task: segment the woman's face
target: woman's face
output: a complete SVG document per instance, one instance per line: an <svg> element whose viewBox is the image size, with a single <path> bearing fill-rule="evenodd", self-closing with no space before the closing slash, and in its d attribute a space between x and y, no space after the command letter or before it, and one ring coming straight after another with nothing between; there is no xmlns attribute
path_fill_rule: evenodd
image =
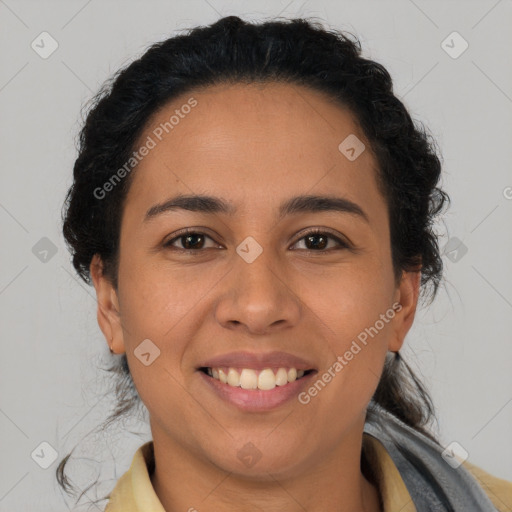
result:
<svg viewBox="0 0 512 512"><path fill-rule="evenodd" d="M96 273L94 281L98 292L100 325L117 353L126 352L135 386L149 411L153 438L229 472L254 475L299 473L333 455L341 441L360 438L367 405L378 384L387 350L398 350L412 322L417 300L419 274L407 274L397 288L393 274L387 206L376 184L376 162L351 114L317 93L301 87L282 84L252 85L214 86L174 100L154 115L138 142L150 148L137 164L125 203L121 227L118 290ZM219 367L259 370L269 367L276 375L279 367L311 370L303 378L285 385L284 381L269 390L242 390L207 375L199 369L209 362ZM169 201L178 196L203 195L228 206L228 211L197 200L186 208L170 207ZM292 360L262 357L277 351L302 359L304 367ZM300 199L305 196L329 197L332 202ZM228 359L235 352L246 352L247 359ZM188 238L179 232L186 228L197 234ZM250 384L253 372L245 372L244 382ZM261 378L262 388L274 381ZM313 227L321 233L307 237Z"/></svg>

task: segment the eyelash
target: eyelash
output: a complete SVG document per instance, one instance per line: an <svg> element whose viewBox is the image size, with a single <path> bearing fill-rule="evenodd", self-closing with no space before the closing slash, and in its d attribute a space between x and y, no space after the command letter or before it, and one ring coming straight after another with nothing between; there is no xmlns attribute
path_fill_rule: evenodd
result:
<svg viewBox="0 0 512 512"><path fill-rule="evenodd" d="M179 252L183 254L192 254L196 255L204 251L206 249L184 249L172 246L174 242L192 234L195 235L201 235L210 239L213 240L210 236L205 233L191 229L185 229L176 236L163 244L164 248ZM317 235L326 235L328 239L331 239L337 242L339 246L336 250L346 249L351 250L351 246L346 242L340 238L325 230L317 228L313 228L302 235L293 245L294 245L301 241L308 236ZM329 249L318 250L304 249L299 249L308 253L327 253L332 251L334 249Z"/></svg>

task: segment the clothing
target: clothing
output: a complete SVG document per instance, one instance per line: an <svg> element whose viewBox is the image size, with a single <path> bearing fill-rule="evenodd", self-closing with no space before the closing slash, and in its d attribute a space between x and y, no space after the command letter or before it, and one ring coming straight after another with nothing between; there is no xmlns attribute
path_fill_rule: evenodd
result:
<svg viewBox="0 0 512 512"><path fill-rule="evenodd" d="M512 512L512 483L492 476L480 468L466 461L457 467L448 464L442 456L444 449L432 440L404 423L396 417L372 401L368 409L364 432L374 437L387 453L391 460L387 467L393 466L397 471L398 475L395 481L401 480L409 492L409 498L414 505L411 511L426 512L505 512ZM390 510L403 510L394 506ZM382 495L387 494L385 488Z"/></svg>
<svg viewBox="0 0 512 512"><path fill-rule="evenodd" d="M489 511L512 512L512 483L495 477L466 461L455 470L441 458L442 448L382 409L374 407L367 420L363 434L363 450L372 470L376 476L384 512L485 512ZM165 512L151 484L150 475L154 467L153 442L149 440L136 451L129 469L122 476L111 493L105 512ZM399 439L400 445L394 444Z"/></svg>

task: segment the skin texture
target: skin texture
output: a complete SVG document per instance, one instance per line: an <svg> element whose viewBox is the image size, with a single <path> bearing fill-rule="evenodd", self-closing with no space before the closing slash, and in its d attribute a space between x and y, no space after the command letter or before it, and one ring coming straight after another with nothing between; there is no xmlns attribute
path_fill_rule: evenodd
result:
<svg viewBox="0 0 512 512"><path fill-rule="evenodd" d="M378 384L387 351L399 351L413 321L418 298L420 273L407 272L397 286L393 275L387 205L376 184L376 162L352 114L314 90L284 84L234 84L206 88L174 100L154 115L140 138L141 142L193 95L199 104L138 164L124 207L120 243L119 284L117 291L101 273L101 260L94 256L90 267L98 299L98 323L115 353L126 353L136 387L149 412L155 450L156 469L151 481L166 511L188 510L193 506L199 511L379 511L377 490L363 477L360 467L362 435L366 408ZM270 412L244 412L215 396L195 369L201 359L239 350L255 352L282 350L312 361L321 376L361 333L397 302L402 308L307 406L294 399ZM366 212L369 222L347 212L300 213L278 221L277 212L282 201L301 194L335 195L351 199ZM143 223L147 209L177 194L201 193L223 198L238 209L235 216L179 210L167 212ZM207 236L195 255L177 252L186 241L177 239L174 249L162 247L178 230L192 226ZM354 251L339 247L332 237L322 250L306 245L304 228L322 228L351 243ZM349 161L337 147L351 133L366 143L366 150L354 161ZM150 339L162 351L150 366L143 366L133 352L144 339ZM236 247L250 235L264 250L250 265L237 254ZM240 462L236 452L250 441L263 455L250 469Z"/></svg>

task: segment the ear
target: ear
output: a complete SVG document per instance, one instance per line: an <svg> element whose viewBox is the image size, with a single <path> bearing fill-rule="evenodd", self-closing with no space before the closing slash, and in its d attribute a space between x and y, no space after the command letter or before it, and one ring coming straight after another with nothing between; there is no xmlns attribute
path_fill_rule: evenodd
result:
<svg viewBox="0 0 512 512"><path fill-rule="evenodd" d="M402 277L400 284L396 291L395 298L395 302L401 303L401 309L397 308L393 322L394 329L388 345L388 350L394 352L399 351L403 344L407 333L413 324L419 295L421 276L421 271L409 272L404 271Z"/></svg>
<svg viewBox="0 0 512 512"><path fill-rule="evenodd" d="M121 319L119 313L119 304L116 290L110 280L104 275L103 268L103 263L99 255L95 254L91 261L90 268L90 272L96 292L98 308L97 309L97 321L112 351L117 354L125 352L124 344L123 331L121 324Z"/></svg>

